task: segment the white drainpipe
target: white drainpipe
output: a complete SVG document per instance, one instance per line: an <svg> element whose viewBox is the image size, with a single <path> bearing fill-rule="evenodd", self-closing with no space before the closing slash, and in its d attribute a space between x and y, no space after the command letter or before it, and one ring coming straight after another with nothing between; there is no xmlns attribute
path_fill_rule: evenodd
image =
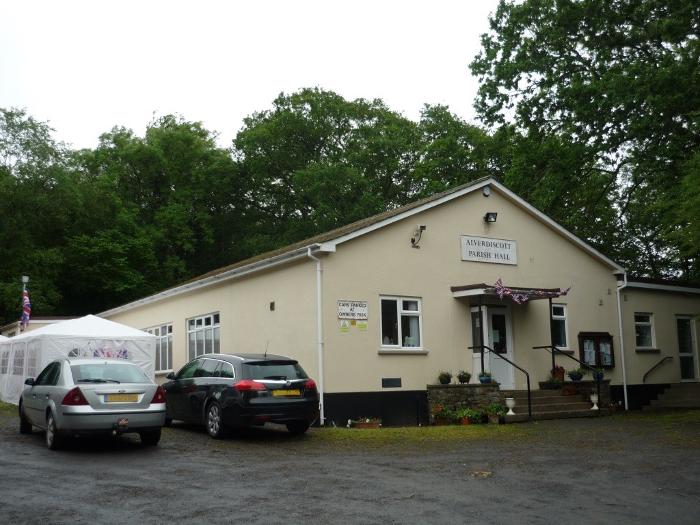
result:
<svg viewBox="0 0 700 525"><path fill-rule="evenodd" d="M623 322L622 315L622 309L620 291L628 285L626 272L623 272L624 280L622 285L618 285L616 289L617 299L618 320L619 324L620 343L620 347L622 363L623 389L625 410L628 410L628 396L627 389L626 366L624 344Z"/></svg>
<svg viewBox="0 0 700 525"><path fill-rule="evenodd" d="M311 247L308 247L307 256L316 262L316 288L317 296L316 300L317 318L316 324L317 334L317 347L318 369L319 402L320 416L320 425L323 426L325 421L324 408L324 371L323 364L324 342L323 336L322 313L322 265L320 259L312 255L311 251Z"/></svg>

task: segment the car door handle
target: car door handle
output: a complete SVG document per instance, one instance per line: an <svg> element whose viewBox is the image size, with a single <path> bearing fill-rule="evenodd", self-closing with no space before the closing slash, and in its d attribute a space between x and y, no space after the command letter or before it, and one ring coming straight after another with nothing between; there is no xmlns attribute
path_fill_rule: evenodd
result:
<svg viewBox="0 0 700 525"><path fill-rule="evenodd" d="M50 399L50 394L46 394L46 399Z"/></svg>
<svg viewBox="0 0 700 525"><path fill-rule="evenodd" d="M36 399L37 395L36 394L32 394L32 398Z"/></svg>

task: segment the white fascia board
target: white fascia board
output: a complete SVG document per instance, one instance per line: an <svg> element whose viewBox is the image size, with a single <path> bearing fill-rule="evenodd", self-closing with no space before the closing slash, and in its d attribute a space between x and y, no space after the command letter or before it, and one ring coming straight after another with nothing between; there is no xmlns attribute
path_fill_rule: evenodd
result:
<svg viewBox="0 0 700 525"><path fill-rule="evenodd" d="M625 269L617 263L606 256L572 233L510 190L494 180L489 182L509 198L518 204L550 227L575 244L607 265L613 268L614 273L624 273Z"/></svg>
<svg viewBox="0 0 700 525"><path fill-rule="evenodd" d="M685 293L700 294L700 288L696 288L674 285L668 285L628 281L627 288L639 288L672 292Z"/></svg>
<svg viewBox="0 0 700 525"><path fill-rule="evenodd" d="M479 288L478 289L474 289L458 291L452 293L453 297L456 298L473 296L484 295L486 294L486 288Z"/></svg>
<svg viewBox="0 0 700 525"><path fill-rule="evenodd" d="M614 273L624 273L625 269L621 266L601 253L584 241L508 189L493 178L489 178L477 184L473 185L397 215L324 243L324 247L331 244L334 248L340 244L389 225L478 190L486 186L493 186L507 197L579 247L612 268Z"/></svg>
<svg viewBox="0 0 700 525"><path fill-rule="evenodd" d="M260 271L272 268L298 259L305 258L310 248L315 252L322 251L320 244L313 244L286 253L234 269L212 276L169 289L103 312L96 315L103 318L155 302L213 285L229 280L239 278Z"/></svg>
<svg viewBox="0 0 700 525"><path fill-rule="evenodd" d="M378 222L324 243L324 245L333 245L334 249L338 245L394 223L455 199L496 182L495 179L487 179L482 182L455 192L433 201Z"/></svg>

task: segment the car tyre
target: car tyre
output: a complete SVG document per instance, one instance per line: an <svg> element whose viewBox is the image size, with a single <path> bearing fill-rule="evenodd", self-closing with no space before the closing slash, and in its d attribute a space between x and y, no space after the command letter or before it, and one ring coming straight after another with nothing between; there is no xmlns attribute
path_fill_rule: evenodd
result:
<svg viewBox="0 0 700 525"><path fill-rule="evenodd" d="M142 446L156 446L159 442L161 438L161 430L159 429L154 431L140 432L139 434Z"/></svg>
<svg viewBox="0 0 700 525"><path fill-rule="evenodd" d="M22 434L30 434L32 431L32 425L27 419L24 413L23 406L20 402L19 411L19 432Z"/></svg>
<svg viewBox="0 0 700 525"><path fill-rule="evenodd" d="M310 423L306 421L294 421L286 424L286 426L290 434L295 435L302 435L309 429Z"/></svg>
<svg viewBox="0 0 700 525"><path fill-rule="evenodd" d="M51 450L57 450L61 447L62 443L61 437L58 433L55 422L55 419L52 413L49 413L47 417L46 442L47 447Z"/></svg>
<svg viewBox="0 0 700 525"><path fill-rule="evenodd" d="M218 439L224 437L224 430L222 412L220 405L216 401L212 401L208 406L206 414L206 426L208 434L213 438Z"/></svg>
<svg viewBox="0 0 700 525"><path fill-rule="evenodd" d="M170 417L166 416L164 422L164 427L171 427L173 419Z"/></svg>

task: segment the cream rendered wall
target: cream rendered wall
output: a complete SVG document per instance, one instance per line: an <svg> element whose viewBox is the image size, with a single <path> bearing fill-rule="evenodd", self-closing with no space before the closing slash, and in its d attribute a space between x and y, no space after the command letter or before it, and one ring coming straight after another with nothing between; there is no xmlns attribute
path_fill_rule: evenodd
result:
<svg viewBox="0 0 700 525"><path fill-rule="evenodd" d="M381 391L381 377L401 377L403 390L424 390L427 383L435 383L439 370L472 370L469 306L466 301L453 298L449 287L483 282L492 284L500 277L507 286L572 287L571 293L557 301L568 305L569 339L578 356L576 333L580 331L605 331L613 334L615 353L619 353L615 291L616 280L610 267L595 259L492 188L490 198L477 191L337 246L337 252L324 258L324 310L326 392ZM380 295L416 296L422 299L423 347L428 354L380 355ZM515 362L530 371L534 385L548 376L551 360L545 350L532 350L531 346L549 344L548 301L539 300L522 306L512 305ZM461 261L460 235L473 235L517 241L518 266ZM368 300L369 313L368 330L362 333L356 326L341 334L337 317L337 300ZM418 223L427 225L418 249L411 248L410 239ZM496 224L486 225L482 218L487 211L498 212ZM516 388L525 388L524 375L515 373ZM560 357L560 363L568 369L578 366L575 362ZM616 382L621 381L621 371L618 365L610 376Z"/></svg>
<svg viewBox="0 0 700 525"><path fill-rule="evenodd" d="M215 312L220 312L221 340L221 353L263 353L267 347L269 353L284 355L298 359L310 377L317 377L316 314L316 280L315 263L309 259L287 265L282 271L270 271L204 288L109 316L111 320L141 329L168 323L173 324L173 363L176 371L187 362L186 319ZM269 306L273 300L276 308L271 312Z"/></svg>
<svg viewBox="0 0 700 525"><path fill-rule="evenodd" d="M643 375L665 356L671 356L673 360L665 363L651 373L646 384L679 382L681 378L678 351L678 338L676 326L676 316L680 315L693 316L691 323L694 339L696 380L698 376L698 316L700 312L700 295L695 295L631 288L626 288L621 291L623 328L626 345L628 384L642 384ZM634 312L645 313L652 313L657 352L637 351L635 347L635 340Z"/></svg>

